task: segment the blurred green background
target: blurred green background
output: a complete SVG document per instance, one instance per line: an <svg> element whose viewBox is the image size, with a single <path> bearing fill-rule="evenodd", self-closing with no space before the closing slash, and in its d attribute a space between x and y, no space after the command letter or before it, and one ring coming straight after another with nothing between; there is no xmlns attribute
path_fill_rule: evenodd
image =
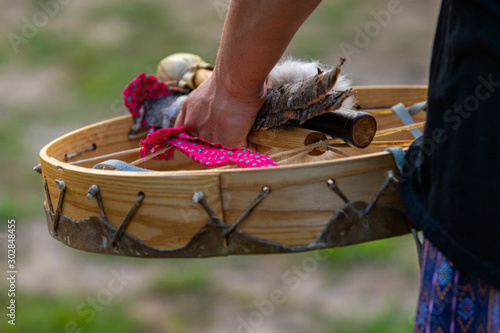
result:
<svg viewBox="0 0 500 333"><path fill-rule="evenodd" d="M301 279L298 288L293 290L281 279L284 273L302 264L311 254L236 257L195 260L144 260L97 255L73 250L52 239L46 230L41 177L31 170L38 162L38 152L47 143L63 134L88 124L127 113L121 102L121 91L140 72L153 73L159 60L174 52L193 52L212 64L215 59L228 1L101 1L23 0L0 2L0 27L3 35L0 44L0 215L2 254L6 249L6 222L13 217L17 222L17 257L18 275L16 299L17 309L16 326L7 325L7 332L304 332L411 332L418 287L418 266L413 244L409 236L323 252L329 257ZM287 54L304 59L316 59L325 64L336 64L348 45L356 48L343 72L350 73L354 84L425 84L438 5L435 1L369 1L325 0L303 26L287 50ZM359 46L359 31L372 27L377 13L388 8L389 3L398 3L398 13L392 15ZM1 327L6 324L7 284L3 278L0 283ZM284 292L283 302L274 305L272 310L259 310L276 288ZM110 293L109 284L118 273L129 276L120 292Z"/></svg>

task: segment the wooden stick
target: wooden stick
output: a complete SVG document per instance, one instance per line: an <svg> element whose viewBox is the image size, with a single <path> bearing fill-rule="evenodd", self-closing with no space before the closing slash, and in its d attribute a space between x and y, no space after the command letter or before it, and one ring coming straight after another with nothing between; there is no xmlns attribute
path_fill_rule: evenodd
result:
<svg viewBox="0 0 500 333"><path fill-rule="evenodd" d="M409 131L410 129L422 127L424 126L425 122L421 122L413 124L382 130L376 132L375 137L378 137L392 134L397 133L403 131Z"/></svg>
<svg viewBox="0 0 500 333"><path fill-rule="evenodd" d="M406 147L410 146L413 142L415 140L393 140L389 141L372 141L373 146L376 147L388 147L397 146Z"/></svg>
<svg viewBox="0 0 500 333"><path fill-rule="evenodd" d="M288 127L263 130L254 130L249 133L248 140L253 143L263 146L290 149L299 148L321 140L326 140L327 136L323 133L293 126L286 126ZM314 156L325 153L317 150L314 150L308 153Z"/></svg>
<svg viewBox="0 0 500 333"><path fill-rule="evenodd" d="M282 164L284 162L299 156L302 156L309 153L319 147L320 143L319 142L316 142L300 147L273 154L274 155L269 155L269 157L275 160L280 157L292 154L296 154L294 155L281 161L277 161L278 165ZM238 167L235 165L228 165L226 166L216 168L219 170L222 169L226 169ZM343 141L337 140L335 141L339 142Z"/></svg>
<svg viewBox="0 0 500 333"><path fill-rule="evenodd" d="M328 112L308 120L301 125L302 127L322 132L332 136L334 138L339 138L352 146L359 148L364 148L368 146L372 140L377 130L377 125L374 116L369 113L344 109L340 109L332 112Z"/></svg>
<svg viewBox="0 0 500 333"><path fill-rule="evenodd" d="M336 148L331 146L329 146L328 149L329 150L333 152L334 153L342 155L348 157L352 156L352 155L342 151L342 150Z"/></svg>
<svg viewBox="0 0 500 333"><path fill-rule="evenodd" d="M306 146L301 147L285 151L273 154L274 155L269 155L270 158L275 159L279 157L285 156L288 155L295 153L300 153L307 150L312 146L314 146L314 148L318 147L318 143L313 143L313 144Z"/></svg>
<svg viewBox="0 0 500 333"><path fill-rule="evenodd" d="M136 160L130 163L132 165L136 166L142 163L146 162L155 157L164 153L169 149L172 147L170 146L166 146L168 147L163 148L152 154L146 156L142 158Z"/></svg>
<svg viewBox="0 0 500 333"><path fill-rule="evenodd" d="M372 141L370 145L370 147L388 147L397 146L408 147L415 140L394 140L390 141ZM344 143L331 143L330 145L331 147L340 148L347 148L351 147L348 144Z"/></svg>
<svg viewBox="0 0 500 333"><path fill-rule="evenodd" d="M375 116L376 115L389 115L394 113L395 112L391 109L363 109L362 111L369 113Z"/></svg>
<svg viewBox="0 0 500 333"><path fill-rule="evenodd" d="M295 158L301 157L309 153L314 149L312 148L308 148L308 149L300 153L294 155L290 157L277 162L278 165L283 165L284 163L289 161Z"/></svg>
<svg viewBox="0 0 500 333"><path fill-rule="evenodd" d="M103 155L85 159L77 161L72 162L68 162L68 164L75 165L83 164L88 162L92 162L101 160L113 158L125 155L139 152L141 148L135 148L127 150L126 150L108 154Z"/></svg>

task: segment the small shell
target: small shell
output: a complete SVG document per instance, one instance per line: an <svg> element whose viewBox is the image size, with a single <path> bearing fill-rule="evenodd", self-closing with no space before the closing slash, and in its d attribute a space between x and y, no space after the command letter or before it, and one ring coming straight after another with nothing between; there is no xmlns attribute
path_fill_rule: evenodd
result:
<svg viewBox="0 0 500 333"><path fill-rule="evenodd" d="M201 69L212 70L213 66L207 63L200 57L196 55L188 53L175 53L163 59L159 64L157 70L157 76L160 81L170 86L176 86L181 88L193 90L200 84L195 80L196 72Z"/></svg>

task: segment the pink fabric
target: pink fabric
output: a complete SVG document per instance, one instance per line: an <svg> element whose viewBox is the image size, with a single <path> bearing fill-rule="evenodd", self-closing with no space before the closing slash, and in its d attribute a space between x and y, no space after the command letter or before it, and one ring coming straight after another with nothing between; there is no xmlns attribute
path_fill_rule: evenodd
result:
<svg viewBox="0 0 500 333"><path fill-rule="evenodd" d="M176 127L178 128L160 129L154 132L149 133L145 140L141 140L142 147L140 151L140 158L144 157L148 154L154 153L168 146L169 145L182 152L201 165L209 167L218 167L230 164L234 164L244 168L260 167L277 166L277 164L272 158L250 150L245 148L227 148L219 144L214 144L197 137L194 137L187 134L184 127ZM165 153L158 155L155 159L173 159L173 149L168 149Z"/></svg>
<svg viewBox="0 0 500 333"><path fill-rule="evenodd" d="M146 98L149 99L154 99L163 96L168 96L170 93L168 86L160 81L153 75L142 73L129 83L123 92L123 96L125 105L134 118L136 119L140 117L140 111L142 104ZM141 125L146 127L146 121L144 117Z"/></svg>

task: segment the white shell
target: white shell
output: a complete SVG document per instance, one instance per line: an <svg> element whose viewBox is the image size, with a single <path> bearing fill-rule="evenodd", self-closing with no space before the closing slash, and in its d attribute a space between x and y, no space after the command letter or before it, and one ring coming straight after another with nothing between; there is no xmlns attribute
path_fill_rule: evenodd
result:
<svg viewBox="0 0 500 333"><path fill-rule="evenodd" d="M187 89L195 89L196 87L194 80L197 69L213 69L213 66L207 63L200 57L196 55L188 53L175 53L164 58L159 64L157 70L157 76L160 81L166 83L167 85L171 85Z"/></svg>

